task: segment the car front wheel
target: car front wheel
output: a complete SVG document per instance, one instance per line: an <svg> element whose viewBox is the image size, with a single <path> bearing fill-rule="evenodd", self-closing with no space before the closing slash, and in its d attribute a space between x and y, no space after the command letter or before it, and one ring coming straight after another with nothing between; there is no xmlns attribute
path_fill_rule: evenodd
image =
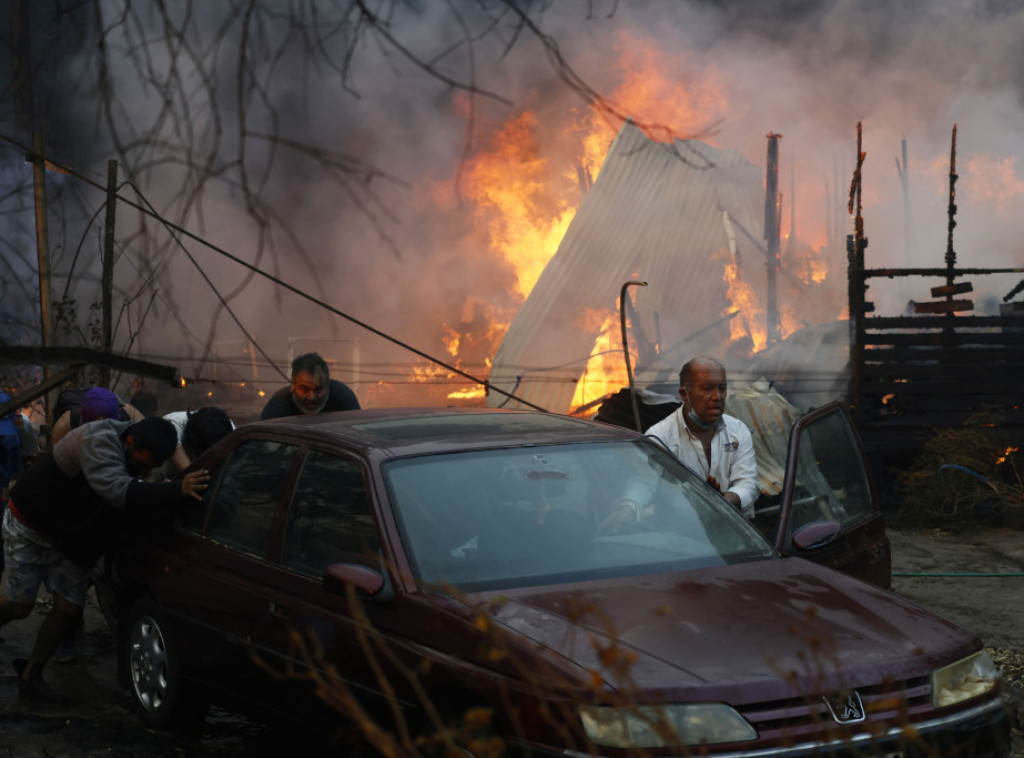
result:
<svg viewBox="0 0 1024 758"><path fill-rule="evenodd" d="M203 722L208 705L183 675L180 648L175 644L173 632L158 604L150 598L143 598L136 603L130 614L127 657L130 675L132 697L142 720L149 727L159 729L195 729Z"/></svg>

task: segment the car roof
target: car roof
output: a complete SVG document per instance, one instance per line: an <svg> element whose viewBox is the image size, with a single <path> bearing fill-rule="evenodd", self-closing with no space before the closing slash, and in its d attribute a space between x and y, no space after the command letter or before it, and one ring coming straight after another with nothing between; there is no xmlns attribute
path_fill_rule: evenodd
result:
<svg viewBox="0 0 1024 758"><path fill-rule="evenodd" d="M638 433L617 426L553 413L501 409L432 407L428 408L393 408L344 411L305 416L292 416L244 425L251 431L275 430L300 436L343 442L358 448L387 450L392 455L406 455L462 449L636 438Z"/></svg>

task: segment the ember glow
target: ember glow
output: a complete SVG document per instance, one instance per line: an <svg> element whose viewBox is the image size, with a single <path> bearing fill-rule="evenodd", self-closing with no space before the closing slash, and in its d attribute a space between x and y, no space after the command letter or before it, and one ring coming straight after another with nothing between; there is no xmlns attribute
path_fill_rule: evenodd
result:
<svg viewBox="0 0 1024 758"><path fill-rule="evenodd" d="M1007 447L997 459L996 462L997 464L1001 464L1005 462L1009 456L1019 451L1019 447Z"/></svg>

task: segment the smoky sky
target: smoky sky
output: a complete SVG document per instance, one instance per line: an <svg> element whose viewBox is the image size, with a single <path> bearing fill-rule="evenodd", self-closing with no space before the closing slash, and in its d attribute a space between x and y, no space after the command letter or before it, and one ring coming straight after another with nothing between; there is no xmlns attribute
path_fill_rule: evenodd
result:
<svg viewBox="0 0 1024 758"><path fill-rule="evenodd" d="M354 26L359 13L348 5L257 3L251 16L234 3L69 3L46 0L31 2L36 99L53 155L102 184L108 158L120 157L122 173L154 206L187 229L330 305L429 353L443 356L446 329L468 329L483 310L508 320L515 312L514 271L489 245L473 198L465 196L465 168L507 121L526 111L537 114L536 141L556 176L573 168L562 127L592 107L590 91L608 96L624 83L617 61L625 44L658 51L662 76L700 86L713 82L727 102L708 117L708 139L763 165L766 133L782 133L782 187L793 178L800 230L810 231L825 212L822 189L829 181L845 189L854 155L857 122L864 124L864 193L869 265L941 266L946 242L946 215L951 128L958 125L958 253L966 266L1018 265L1023 178L1017 158L1024 119L1024 11L1007 2L918 3L764 0L519 3L533 28L523 28L506 2L379 3L380 27ZM278 360L295 338L358 340L365 381L388 362L414 362L415 357L189 241L194 265L165 230L125 208L118 215L118 292L127 299L149 286L160 292L120 311L120 343L202 373L212 367L189 362L253 338ZM74 274L81 310L95 297L98 236L89 219L102 202L101 192L67 187L75 201L51 232L61 247L59 270L69 271L71 252L87 239ZM5 147L3 210L19 247L31 250L33 232L20 154ZM24 142L28 136L11 87L0 93L2 131ZM911 212L907 215L895 161L905 138L909 148ZM880 285L875 293L892 308L917 294ZM29 276L28 263L7 249L5 276ZM668 110L653 102L634 118L660 124ZM6 67L16 36L3 19ZM204 276L227 302L248 334L229 317ZM1015 282L993 284L989 297L1002 296ZM51 177L51 190L75 183L66 177Z"/></svg>

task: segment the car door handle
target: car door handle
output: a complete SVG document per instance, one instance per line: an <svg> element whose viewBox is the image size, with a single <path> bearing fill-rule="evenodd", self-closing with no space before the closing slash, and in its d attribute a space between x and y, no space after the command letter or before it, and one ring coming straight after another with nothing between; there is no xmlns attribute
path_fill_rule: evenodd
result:
<svg viewBox="0 0 1024 758"><path fill-rule="evenodd" d="M275 616L275 617L284 619L289 617L289 610L286 606L282 606L272 601L268 603L268 609L271 615Z"/></svg>

